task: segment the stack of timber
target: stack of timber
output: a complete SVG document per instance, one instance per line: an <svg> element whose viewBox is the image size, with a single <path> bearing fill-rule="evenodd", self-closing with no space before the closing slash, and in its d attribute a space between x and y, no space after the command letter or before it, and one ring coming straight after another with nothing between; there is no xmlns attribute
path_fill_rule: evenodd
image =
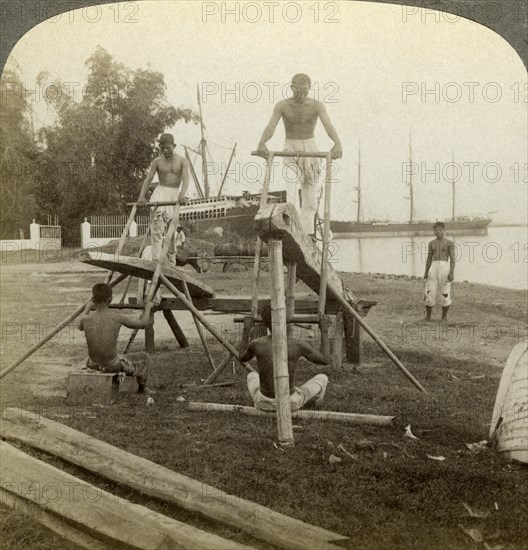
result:
<svg viewBox="0 0 528 550"><path fill-rule="evenodd" d="M147 495L166 501L192 512L243 531L256 538L286 549L297 550L337 550L336 542L347 540L343 536L284 515L256 503L228 494L214 487L185 476L60 424L21 410L8 408L3 411L0 435L7 440L19 442L58 457L82 468ZM64 518L71 524L81 521L86 513L92 527L104 523L98 536L102 540L122 540L124 536L133 548L226 548L224 541L206 541L205 546L181 541L179 546L172 545L172 526L162 521L154 512L144 509L145 516L160 526L155 545L135 546L131 543L144 539L150 531L145 528L145 534L137 533L129 524L135 524L140 531L144 524L135 516L125 514L125 508L120 508L119 512L104 508L87 503L88 511L69 505L68 509L47 508L54 503L35 503ZM2 486L5 491L12 492L10 481L18 481L18 470L27 471L27 466L17 467L17 458L9 449L6 453L8 461L2 455ZM228 541L230 549L248 548ZM169 537L169 546L162 546L160 538ZM182 529L187 534L191 528L186 525ZM45 477L34 476L37 482ZM143 508L128 504L132 509ZM198 535L193 531L189 537Z"/></svg>
<svg viewBox="0 0 528 550"><path fill-rule="evenodd" d="M157 261L148 260L127 256L119 256L97 252L97 253L84 252L80 257L81 261L88 264L142 279L151 280L157 265ZM162 267L161 274L168 278L171 283L184 293L184 281L187 285L192 298L204 298L211 297L215 294L212 288L181 270L166 263Z"/></svg>
<svg viewBox="0 0 528 550"><path fill-rule="evenodd" d="M255 218L255 225L258 234L262 241L266 242L270 239L277 239L282 241L283 247L283 261L297 262L297 276L315 292L319 294L322 262L322 253L313 241L302 229L296 209L290 203L284 204L268 204L261 207ZM352 303L357 302L351 290L346 286L338 273L329 264L328 269L328 282L327 286L329 299L341 297Z"/></svg>
<svg viewBox="0 0 528 550"><path fill-rule="evenodd" d="M250 550L248 546L224 539L120 498L28 455L4 441L0 441L0 481L2 501L20 511L30 514L37 507L36 519L43 518L43 523L63 536L88 548L110 548L116 543L130 548L149 549L180 549L187 548L208 550L212 548L220 550ZM48 516L55 517L54 524L47 520Z"/></svg>

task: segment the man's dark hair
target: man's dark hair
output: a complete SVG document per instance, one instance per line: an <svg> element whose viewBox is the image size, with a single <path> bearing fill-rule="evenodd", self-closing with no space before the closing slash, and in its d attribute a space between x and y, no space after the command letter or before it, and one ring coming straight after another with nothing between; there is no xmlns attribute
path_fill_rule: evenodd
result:
<svg viewBox="0 0 528 550"><path fill-rule="evenodd" d="M270 331L271 333L272 329L272 319L271 308L270 304L265 304L260 311L260 315L264 324Z"/></svg>
<svg viewBox="0 0 528 550"><path fill-rule="evenodd" d="M436 222L433 227L433 229L436 229L438 227L444 229L445 229L445 224L442 222Z"/></svg>
<svg viewBox="0 0 528 550"><path fill-rule="evenodd" d="M160 146L167 143L173 145L175 145L174 138L172 134L166 133L160 137L159 142Z"/></svg>
<svg viewBox="0 0 528 550"><path fill-rule="evenodd" d="M106 302L107 300L112 298L112 288L108 284L104 283L98 283L93 286L92 291L92 299L95 304L102 303Z"/></svg>
<svg viewBox="0 0 528 550"><path fill-rule="evenodd" d="M309 76L303 73L298 73L292 77L292 82L295 80L299 80L299 79L308 81L308 82L311 87L311 80Z"/></svg>

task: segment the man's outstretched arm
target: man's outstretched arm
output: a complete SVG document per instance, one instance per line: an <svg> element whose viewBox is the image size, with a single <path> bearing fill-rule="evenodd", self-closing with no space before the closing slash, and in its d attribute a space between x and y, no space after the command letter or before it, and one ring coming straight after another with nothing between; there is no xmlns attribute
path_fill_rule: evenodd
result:
<svg viewBox="0 0 528 550"><path fill-rule="evenodd" d="M321 102L319 112L319 117L327 133L327 134L334 143L334 147L332 149L332 158L336 159L342 157L342 146L336 130L330 120L330 118L325 107Z"/></svg>
<svg viewBox="0 0 528 550"><path fill-rule="evenodd" d="M148 173L142 185L139 197L137 202L142 202L146 200L146 194L157 170L157 158L152 163Z"/></svg>
<svg viewBox="0 0 528 550"><path fill-rule="evenodd" d="M304 342L298 342L301 347L301 355L305 357L309 361L315 364L326 365L330 364L329 359L319 352L314 348L308 344Z"/></svg>
<svg viewBox="0 0 528 550"><path fill-rule="evenodd" d="M255 352L253 343L249 343L250 333L254 325L254 320L250 317L244 317L244 328L243 333L242 340L239 347L240 353L239 358L241 362L246 362L250 360L255 356Z"/></svg>
<svg viewBox="0 0 528 550"><path fill-rule="evenodd" d="M261 137L260 141L258 145L257 150L260 156L268 157L269 152L265 144L273 137L274 132L278 123L282 116L282 107L280 102L275 105L275 106L271 117Z"/></svg>
<svg viewBox="0 0 528 550"><path fill-rule="evenodd" d="M187 159L182 160L182 184L178 199L181 204L186 204L186 195L189 184L189 164Z"/></svg>

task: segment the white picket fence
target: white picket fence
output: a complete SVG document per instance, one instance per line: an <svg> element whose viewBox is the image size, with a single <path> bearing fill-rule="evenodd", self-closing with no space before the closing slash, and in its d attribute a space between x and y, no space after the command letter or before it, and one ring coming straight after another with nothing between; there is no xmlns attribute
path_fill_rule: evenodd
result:
<svg viewBox="0 0 528 550"><path fill-rule="evenodd" d="M81 248L92 248L105 245L112 241L120 238L129 216L124 214L122 215L105 215L91 216L85 219L81 226ZM147 215L139 215L131 225L129 232L129 237L134 237L143 235L147 233L150 217Z"/></svg>
<svg viewBox="0 0 528 550"><path fill-rule="evenodd" d="M18 251L50 249L57 250L61 248L61 225L43 225L36 223L34 219L29 228L30 239L18 239L0 240L0 250L3 252L14 253ZM58 224L58 219L54 221Z"/></svg>

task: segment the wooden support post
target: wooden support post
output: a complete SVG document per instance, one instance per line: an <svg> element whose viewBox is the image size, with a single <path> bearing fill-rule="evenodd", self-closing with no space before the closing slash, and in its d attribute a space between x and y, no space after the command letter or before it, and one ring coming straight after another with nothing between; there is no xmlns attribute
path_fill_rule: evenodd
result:
<svg viewBox="0 0 528 550"><path fill-rule="evenodd" d="M342 311L339 311L335 316L333 336L331 340L331 354L335 368L342 368L343 349L344 323L344 315Z"/></svg>
<svg viewBox="0 0 528 550"><path fill-rule="evenodd" d="M154 312L151 312L150 316L151 318L151 322L145 329L145 351L149 354L155 354L155 342L154 319Z"/></svg>
<svg viewBox="0 0 528 550"><path fill-rule="evenodd" d="M162 310L163 314L177 341L181 348L189 347L189 343L178 322L174 316L171 310Z"/></svg>
<svg viewBox="0 0 528 550"><path fill-rule="evenodd" d="M294 445L290 399L288 360L286 312L283 261L282 254L282 241L272 239L268 240L270 261L271 283L272 335L274 384L277 414L278 435L279 445L288 446Z"/></svg>
<svg viewBox="0 0 528 550"><path fill-rule="evenodd" d="M288 337L292 337L295 330L293 324L290 324L295 314L295 293L296 281L297 277L296 272L297 263L293 261L288 261L288 273L287 277L288 284L287 288L286 305L287 310L286 315L287 322L289 323L287 327L288 333Z"/></svg>
<svg viewBox="0 0 528 550"><path fill-rule="evenodd" d="M262 245L261 239L257 236L255 256L253 277L252 298L251 317L255 319L258 312L258 299L259 287L260 269ZM260 202L260 208L267 203L268 192L271 173L273 166L274 154L272 153L268 156Z"/></svg>
<svg viewBox="0 0 528 550"><path fill-rule="evenodd" d="M362 340L362 330L360 325L352 315L346 315L345 320L345 330L346 352L346 360L353 365L354 373L357 369L357 365L361 365L363 353Z"/></svg>
<svg viewBox="0 0 528 550"><path fill-rule="evenodd" d="M217 331L205 318L200 311L198 311L192 303L188 301L184 294L173 285L168 278L161 274L160 277L162 283L179 299L184 303L189 311L191 311L207 330L228 350L237 361L239 361L239 352L224 338ZM217 367L204 383L209 384L216 378L221 371ZM254 369L249 365L245 363L240 363L249 371L254 371Z"/></svg>
<svg viewBox="0 0 528 550"><path fill-rule="evenodd" d="M332 160L331 154L327 154L326 159L326 171L324 195L324 217L323 240L323 244L321 268L321 274L319 292L319 305L318 312L320 319L325 313L326 299L328 276L328 258L329 250L330 228L330 210L331 188Z"/></svg>
<svg viewBox="0 0 528 550"><path fill-rule="evenodd" d="M18 366L50 340L71 322L83 313L85 309L91 301L90 299L76 309L74 312L58 325L41 340L35 344L21 357L12 363L2 371L0 373L0 379L2 378ZM128 276L125 274L121 274L109 283L112 288Z"/></svg>
<svg viewBox="0 0 528 550"><path fill-rule="evenodd" d="M320 317L319 323L320 335L320 352L326 357L330 357L330 342L329 331L331 323L331 316L325 314Z"/></svg>
<svg viewBox="0 0 528 550"><path fill-rule="evenodd" d="M215 364L204 333L202 327L197 318L193 315L194 322L208 360L213 372L215 369ZM192 304L192 298L189 291L187 283L183 280L183 285L185 294L188 301Z"/></svg>

